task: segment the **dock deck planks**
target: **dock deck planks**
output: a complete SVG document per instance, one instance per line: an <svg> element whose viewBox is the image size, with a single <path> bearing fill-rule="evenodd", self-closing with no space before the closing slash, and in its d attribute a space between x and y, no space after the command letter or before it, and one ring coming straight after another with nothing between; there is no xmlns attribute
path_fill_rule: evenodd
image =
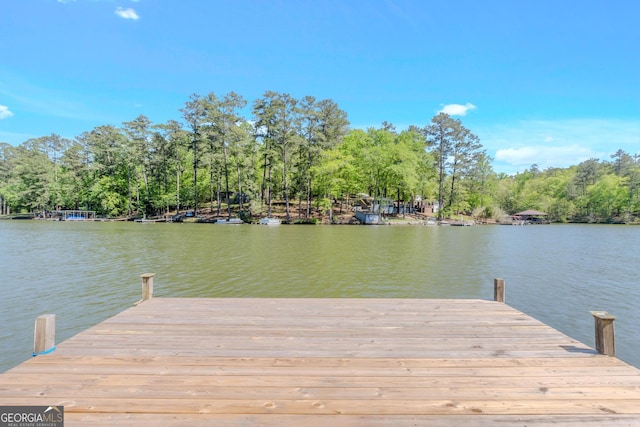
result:
<svg viewBox="0 0 640 427"><path fill-rule="evenodd" d="M223 426L414 426L491 426L496 425L537 426L557 425L640 426L640 370L613 358L597 354L593 349L504 304L480 300L363 299L198 299L154 298L121 313L59 344L55 352L34 358L0 375L0 405L65 405L65 425Z"/></svg>

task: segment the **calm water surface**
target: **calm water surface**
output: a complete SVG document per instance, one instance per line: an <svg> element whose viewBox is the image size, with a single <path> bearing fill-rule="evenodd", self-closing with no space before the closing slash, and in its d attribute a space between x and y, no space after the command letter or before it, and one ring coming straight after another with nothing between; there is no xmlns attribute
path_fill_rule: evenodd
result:
<svg viewBox="0 0 640 427"><path fill-rule="evenodd" d="M57 343L129 307L140 298L140 273L155 272L155 296L192 297L390 297L413 298L493 298L493 277L505 278L508 304L593 347L593 321L589 310L605 310L616 316L616 345L619 358L640 367L640 227L583 225L442 227L400 226L288 226L272 227L239 225L101 223L18 221L0 221L0 373L28 358L32 350L34 318L43 313L57 314Z"/></svg>

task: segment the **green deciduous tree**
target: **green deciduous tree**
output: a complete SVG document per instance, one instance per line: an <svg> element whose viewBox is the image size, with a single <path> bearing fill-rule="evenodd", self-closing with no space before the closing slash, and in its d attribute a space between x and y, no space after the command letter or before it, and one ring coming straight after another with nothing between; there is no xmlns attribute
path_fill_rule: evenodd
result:
<svg viewBox="0 0 640 427"><path fill-rule="evenodd" d="M305 217L310 216L310 210L315 167L319 165L322 153L326 152L340 142L348 130L347 112L342 111L334 101L326 99L318 101L313 96L306 96L299 101L299 127L300 143L296 165L296 184L299 201L299 218L302 212L302 200L304 196L306 203Z"/></svg>
<svg viewBox="0 0 640 427"><path fill-rule="evenodd" d="M131 168L129 159L127 159L128 151L126 138L121 130L111 125L103 125L95 128L89 132L85 132L75 139L86 148L86 164L89 170L89 178L87 184L87 199L86 204L88 208L107 213L113 216L131 213L133 209L132 202ZM103 209L106 188L110 201L108 209Z"/></svg>
<svg viewBox="0 0 640 427"><path fill-rule="evenodd" d="M347 114L332 100L317 100L313 95L297 99L285 93L268 91L253 103L252 121L242 115L247 102L233 91L221 98L212 93L204 97L193 94L181 110L183 124L172 120L155 126L144 114L117 127L110 125L99 126L70 140L55 134L31 139L18 146L0 143L0 214L19 211L41 212L61 208L86 208L111 216L130 215L134 213L156 214L179 210L190 203L196 211L208 187L211 210L215 199L220 213L223 194L227 202L227 215L231 215L232 203L244 210L245 193L268 204L268 215L272 214L272 199L278 197L284 202L286 218L291 220L290 203L296 196L299 203L298 217L309 216L315 199L316 206L331 207L340 199L340 208L361 192L400 205L414 201L418 195L430 200L438 199L440 214L472 211L484 219L503 210L511 213L526 209L544 210L554 221L638 221L640 217L640 157L618 149L608 160L591 159L569 168L542 169L537 164L513 176L493 173L490 158L475 135L459 121L443 113L436 115L426 127L400 130L387 121L378 128L348 130Z"/></svg>
<svg viewBox="0 0 640 427"><path fill-rule="evenodd" d="M18 198L14 177L14 173L18 154L17 152L17 148L7 143L0 143L0 215L7 215L11 213L11 208L12 206L16 207Z"/></svg>
<svg viewBox="0 0 640 427"><path fill-rule="evenodd" d="M136 186L136 201L137 209L142 210L145 215L152 212L152 191L150 179L151 171L152 157L155 151L151 143L155 142L152 138L151 122L145 115L139 115L136 119L123 123L124 127L124 132L127 137L127 153L131 170L131 175ZM143 185L143 201L140 200L140 185L139 176L141 176Z"/></svg>
<svg viewBox="0 0 640 427"><path fill-rule="evenodd" d="M16 185L18 200L18 205L31 211L41 211L42 213L51 207L51 187L53 180L53 165L49 158L48 154L47 137L41 137L27 140L18 147L16 163L14 174L16 181Z"/></svg>
<svg viewBox="0 0 640 427"><path fill-rule="evenodd" d="M228 218L231 218L230 182L231 172L231 168L235 162L236 168L237 183L236 192L238 197L242 198L242 179L241 166L244 164L237 157L242 154L242 149L247 140L246 127L243 126L244 121L240 115L240 110L246 106L247 102L243 97L234 92L230 92L224 96L218 106L217 121L215 131L220 144L222 156L227 202Z"/></svg>
<svg viewBox="0 0 640 427"><path fill-rule="evenodd" d="M297 101L289 95L271 91L266 91L262 98L255 101L253 110L256 121L256 135L262 143L263 159L262 199L264 200L264 192L267 191L268 207L268 215L271 215L271 195L274 184L273 168L277 162L281 167L279 186L285 201L285 210L286 220L290 219L289 203L290 199L290 186L291 161L298 147L301 138L297 132L299 118L298 114Z"/></svg>
<svg viewBox="0 0 640 427"><path fill-rule="evenodd" d="M75 141L70 141L61 157L60 164L62 171L60 178L60 201L63 206L68 209L89 209L87 204L88 198L88 189L90 185L90 174L89 165L87 160L88 156L87 147L77 140Z"/></svg>
<svg viewBox="0 0 640 427"><path fill-rule="evenodd" d="M448 114L440 113L431 119L431 124L424 128L424 133L436 161L436 168L438 172L438 203L439 207L438 218L442 218L445 211L445 197L447 197L447 206L450 210L458 210L462 207L466 208L470 207L466 202L454 209L456 201L457 181L463 179L477 169L476 165L487 157L477 137L463 126L460 120L451 118ZM445 195L445 184L448 180L449 186L449 193Z"/></svg>
<svg viewBox="0 0 640 427"><path fill-rule="evenodd" d="M202 128L206 119L206 111L203 100L198 94L193 94L181 110L183 117L187 123L190 133L191 142L190 146L192 158L193 172L193 194L192 205L194 212L197 212L199 200L198 197L198 170L199 160L201 156L200 148L203 139Z"/></svg>
<svg viewBox="0 0 640 427"><path fill-rule="evenodd" d="M619 218L626 209L628 201L628 192L626 184L627 179L613 174L608 174L603 176L593 185L587 189L588 204L593 218L597 220L603 220L607 221Z"/></svg>
<svg viewBox="0 0 640 427"><path fill-rule="evenodd" d="M181 187L182 177L186 169L186 164L187 152L189 145L189 136L180 123L174 120L169 120L167 123L155 125L157 132L154 134L155 146L158 152L154 162L154 169L157 175L157 180L162 183L162 191L161 202L168 212L173 205L178 212L181 207Z"/></svg>

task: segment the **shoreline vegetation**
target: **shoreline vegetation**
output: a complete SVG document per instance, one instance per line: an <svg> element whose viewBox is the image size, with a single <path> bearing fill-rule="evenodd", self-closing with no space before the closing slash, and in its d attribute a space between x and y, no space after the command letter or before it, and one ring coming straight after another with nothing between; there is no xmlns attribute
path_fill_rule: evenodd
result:
<svg viewBox="0 0 640 427"><path fill-rule="evenodd" d="M396 217L383 215L389 223L413 214L455 221L462 217L481 223L499 222L519 211L534 210L546 213L545 222L610 223L640 223L640 155L618 150L608 160L588 159L572 167L540 170L535 164L515 176L496 172L478 136L453 117L440 112L423 126L413 125L399 131L391 122L364 129L351 129L347 114L332 100L307 96L297 99L286 93L267 91L251 104L234 91L220 97L212 92L204 96L194 94L184 103L179 119L155 124L143 114L119 126L101 125L70 139L54 134L28 140L17 146L0 142L0 218L45 217L61 210L94 211L97 218L150 220L190 212L208 222L212 218L254 218L279 216L286 223L337 223L355 207L375 213L374 207L396 209Z"/></svg>
<svg viewBox="0 0 640 427"><path fill-rule="evenodd" d="M548 224L553 222L540 218L532 221L520 219L507 215L497 219L491 218L482 218L464 214L438 219L436 214L413 213L409 214L382 214L380 221L372 225L406 226L445 225L463 226L482 225L525 225ZM331 213L314 209L308 217L298 216L287 219L283 201L274 202L270 218L278 220L280 224L303 225L364 225L356 216L354 209L346 210L338 206L332 207ZM191 211L171 212L161 215L147 217L140 214L113 218L103 217L96 217L88 221L107 222L128 222L163 223L168 222L214 224L230 220L228 216L222 215L209 208L201 208L196 212ZM25 213L13 215L0 215L0 220L35 220L64 221L59 212L44 213ZM238 211L236 206L231 209L233 223L260 224L261 219L268 218L263 215L249 215L245 212ZM589 224L619 224L640 225L640 222L608 221L581 221L573 221L570 223ZM304 209L294 203L290 206L297 211Z"/></svg>

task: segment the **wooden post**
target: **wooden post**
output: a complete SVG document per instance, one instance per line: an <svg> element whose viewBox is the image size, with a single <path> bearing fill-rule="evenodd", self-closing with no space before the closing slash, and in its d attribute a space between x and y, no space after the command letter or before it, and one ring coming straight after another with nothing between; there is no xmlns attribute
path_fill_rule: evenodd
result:
<svg viewBox="0 0 640 427"><path fill-rule="evenodd" d="M34 343L33 356L36 356L40 354L44 354L55 350L55 314L45 314L38 317L35 322L34 337Z"/></svg>
<svg viewBox="0 0 640 427"><path fill-rule="evenodd" d="M152 298L153 294L153 278L155 275L155 273L147 273L141 275L142 281L142 301L144 301Z"/></svg>
<svg viewBox="0 0 640 427"><path fill-rule="evenodd" d="M610 315L606 312L600 311L591 311L591 313L594 317L595 321L595 336L596 350L601 354L611 356L615 356L615 341L614 324L615 316Z"/></svg>
<svg viewBox="0 0 640 427"><path fill-rule="evenodd" d="M503 279L499 278L495 278L494 281L494 301L504 303L505 301L505 282Z"/></svg>

